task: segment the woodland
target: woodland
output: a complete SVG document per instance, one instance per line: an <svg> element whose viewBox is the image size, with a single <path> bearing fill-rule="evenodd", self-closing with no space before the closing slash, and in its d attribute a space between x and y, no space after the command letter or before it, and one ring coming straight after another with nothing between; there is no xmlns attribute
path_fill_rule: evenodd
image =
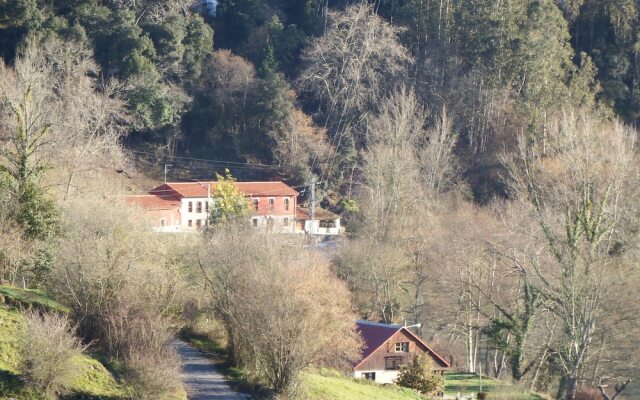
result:
<svg viewBox="0 0 640 400"><path fill-rule="evenodd" d="M191 0L0 0L0 283L41 289L69 308L73 334L122 368L122 380L133 387L133 398L161 398L178 380L174 354L166 345L178 325L195 329L204 316L212 316L226 339L232 361L275 396L296 397L300 372L311 365L344 368L358 353L360 343L351 325L357 317L389 323L421 323L418 334L449 357L455 370L482 373L558 399L575 400L611 399L632 391L640 377L640 146L640 2L633 0L219 0L214 12ZM138 212L121 207L114 197L145 191L132 176L161 180L164 163L192 179L210 178L228 169L237 180L280 180L301 189L313 178L321 206L340 214L347 231L332 259L250 231L234 218L226 219L192 240L153 236Z"/></svg>

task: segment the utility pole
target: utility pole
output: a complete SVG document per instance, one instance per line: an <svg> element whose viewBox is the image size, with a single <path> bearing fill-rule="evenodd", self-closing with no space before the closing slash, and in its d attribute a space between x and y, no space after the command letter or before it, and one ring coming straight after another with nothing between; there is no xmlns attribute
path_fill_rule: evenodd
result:
<svg viewBox="0 0 640 400"><path fill-rule="evenodd" d="M171 164L164 164L164 182L166 185L167 181L167 173L168 167L173 167L173 165Z"/></svg>
<svg viewBox="0 0 640 400"><path fill-rule="evenodd" d="M310 231L309 233L311 234L315 233L315 177L310 176L308 181L309 189L308 195L309 213L311 221Z"/></svg>
<svg viewBox="0 0 640 400"><path fill-rule="evenodd" d="M482 383L482 365L480 362L479 367L479 392L483 392Z"/></svg>

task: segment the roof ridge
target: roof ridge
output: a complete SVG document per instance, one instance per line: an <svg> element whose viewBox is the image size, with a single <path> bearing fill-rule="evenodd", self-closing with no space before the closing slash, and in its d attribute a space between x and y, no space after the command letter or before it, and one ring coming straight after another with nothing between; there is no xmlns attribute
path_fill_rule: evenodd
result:
<svg viewBox="0 0 640 400"><path fill-rule="evenodd" d="M199 180L195 181L190 181L174 182L170 182L162 183L167 185L174 184L191 184L212 183L219 183L219 181L204 181ZM277 180L273 181L235 181L235 183L244 183L259 184L263 184L282 183L288 186L284 181L280 180Z"/></svg>
<svg viewBox="0 0 640 400"><path fill-rule="evenodd" d="M382 327L389 328L400 329L404 327L401 325L393 324L389 324L364 320L357 320L356 323L359 324L365 325Z"/></svg>

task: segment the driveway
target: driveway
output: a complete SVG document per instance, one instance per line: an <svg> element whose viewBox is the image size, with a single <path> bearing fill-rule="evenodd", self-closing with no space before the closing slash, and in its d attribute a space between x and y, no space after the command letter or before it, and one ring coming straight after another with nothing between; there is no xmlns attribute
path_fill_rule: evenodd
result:
<svg viewBox="0 0 640 400"><path fill-rule="evenodd" d="M188 344L180 340L175 340L172 344L177 351L181 358L182 364L182 380L188 395L188 400L244 400L249 399L249 396L233 391L225 378L217 369L214 364L199 351Z"/></svg>

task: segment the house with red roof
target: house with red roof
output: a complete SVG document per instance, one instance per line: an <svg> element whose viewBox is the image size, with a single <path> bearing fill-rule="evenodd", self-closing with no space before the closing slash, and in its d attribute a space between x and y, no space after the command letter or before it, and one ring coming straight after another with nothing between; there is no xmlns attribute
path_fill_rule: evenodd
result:
<svg viewBox="0 0 640 400"><path fill-rule="evenodd" d="M438 354L408 328L401 325L385 324L361 320L357 320L357 328L363 340L364 344L361 358L353 367L354 377L371 380L382 384L393 383L397 378L401 367L409 362L418 354L425 354L432 358L433 364L433 369L442 373L451 366L442 356Z"/></svg>
<svg viewBox="0 0 640 400"><path fill-rule="evenodd" d="M313 218L310 214L310 209L306 207L298 207L296 211L296 232L323 236L332 235L338 235L343 232L340 222L340 216L322 208L318 207L315 208Z"/></svg>
<svg viewBox="0 0 640 400"><path fill-rule="evenodd" d="M201 182L170 182L162 184L149 191L147 195L135 195L125 196L124 200L127 204L139 206L149 218L155 231L162 232L183 232L196 231L205 227L208 223L211 207L215 207L213 199L216 193L217 181L203 181ZM251 213L250 220L252 226L269 232L296 233L296 213L298 192L283 182L274 182L236 182L238 189L244 194Z"/></svg>

